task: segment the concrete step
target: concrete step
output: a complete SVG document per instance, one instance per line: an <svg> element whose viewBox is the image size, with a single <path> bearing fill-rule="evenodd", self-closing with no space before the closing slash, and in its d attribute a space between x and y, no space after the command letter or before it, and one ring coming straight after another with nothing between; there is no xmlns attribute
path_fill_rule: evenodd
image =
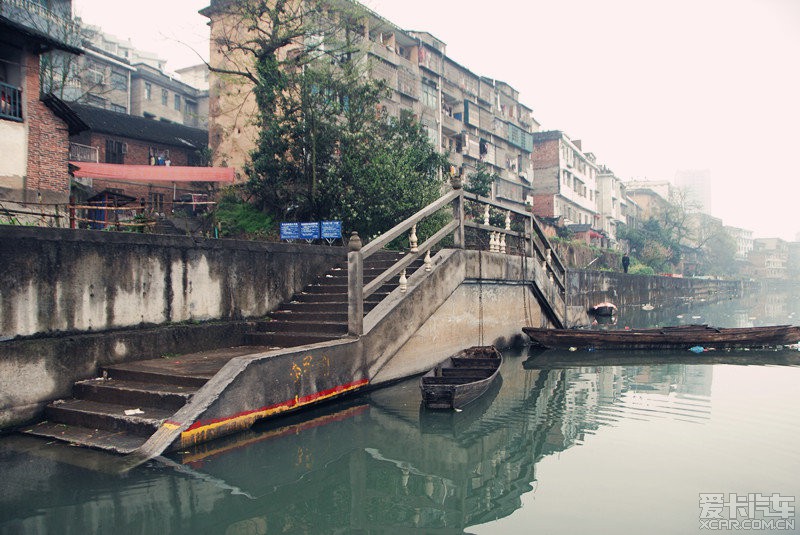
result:
<svg viewBox="0 0 800 535"><path fill-rule="evenodd" d="M348 319L346 305L342 310L330 311L317 311L314 307L309 307L305 310L291 309L281 310L270 313L270 318L274 320L283 321L318 322L341 323L347 323ZM256 330L262 331L271 322L260 322Z"/></svg>
<svg viewBox="0 0 800 535"><path fill-rule="evenodd" d="M198 388L202 386L208 381L208 377L202 377L191 375L179 374L168 370L160 371L155 371L139 367L135 361L124 365L116 365L103 368L106 373L108 378L141 382L146 383L156 383L166 385L172 385L192 387Z"/></svg>
<svg viewBox="0 0 800 535"><path fill-rule="evenodd" d="M121 431L112 431L87 427L70 425L48 421L44 421L22 430L24 434L35 436L47 439L53 439L82 446L110 451L121 454L127 454L131 453L144 444L149 437L129 434Z"/></svg>
<svg viewBox="0 0 800 535"><path fill-rule="evenodd" d="M252 333L248 335L249 341L254 344L275 346L283 348L287 348L335 340L343 337L345 335L327 334L311 334L299 332L290 332L272 333L267 332L263 333Z"/></svg>
<svg viewBox="0 0 800 535"><path fill-rule="evenodd" d="M286 332L291 332L309 334L321 334L325 335L330 334L339 335L343 335L347 333L348 327L347 321L343 322L311 322L291 320L285 321L274 321L264 324L260 330L263 332L273 332L277 333Z"/></svg>
<svg viewBox="0 0 800 535"><path fill-rule="evenodd" d="M193 386L174 385L119 379L107 379L99 378L75 383L73 390L73 396L80 399L138 407L151 407L176 410L185 405L198 388Z"/></svg>
<svg viewBox="0 0 800 535"><path fill-rule="evenodd" d="M343 293L316 294L306 293L302 293L295 296L295 301L305 303L347 303L347 292ZM378 302L388 296L389 292L378 291L372 294L366 301Z"/></svg>
<svg viewBox="0 0 800 535"><path fill-rule="evenodd" d="M325 285L309 285L303 290L302 294L313 295L336 294L347 295L348 287L346 284L342 285L334 284L327 284ZM398 281L383 284L377 291L388 294L400 285Z"/></svg>
<svg viewBox="0 0 800 535"><path fill-rule="evenodd" d="M45 418L51 421L68 425L119 432L123 432L143 436L150 436L160 427L163 421L174 414L175 410L106 403L90 400L70 399L53 402L45 408ZM131 415L126 415L125 410L140 409L143 414Z"/></svg>

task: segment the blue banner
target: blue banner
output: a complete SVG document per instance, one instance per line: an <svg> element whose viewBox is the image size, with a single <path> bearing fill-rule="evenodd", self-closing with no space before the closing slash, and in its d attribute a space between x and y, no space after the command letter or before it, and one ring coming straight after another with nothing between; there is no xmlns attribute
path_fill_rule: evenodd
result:
<svg viewBox="0 0 800 535"><path fill-rule="evenodd" d="M321 221L321 237L324 239L340 239L342 236L342 221Z"/></svg>
<svg viewBox="0 0 800 535"><path fill-rule="evenodd" d="M300 223L280 223L280 240L294 240L301 239L301 228Z"/></svg>
<svg viewBox="0 0 800 535"><path fill-rule="evenodd" d="M320 239L320 226L318 222L305 222L300 224L300 239L311 240Z"/></svg>

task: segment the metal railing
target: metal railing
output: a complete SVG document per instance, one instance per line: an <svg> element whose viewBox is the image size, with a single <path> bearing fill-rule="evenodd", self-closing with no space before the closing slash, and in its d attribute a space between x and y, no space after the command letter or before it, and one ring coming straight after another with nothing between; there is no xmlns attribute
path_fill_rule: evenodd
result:
<svg viewBox="0 0 800 535"><path fill-rule="evenodd" d="M0 118L8 119L18 121L23 121L22 110L22 92L20 88L4 83L0 82Z"/></svg>
<svg viewBox="0 0 800 535"><path fill-rule="evenodd" d="M360 237L354 232L350 239L348 257L348 331L350 335L359 336L363 334L365 300L380 288L399 275L402 292L406 281L405 272L415 261L424 256L426 271L431 269L431 251L447 237L453 235L453 247L460 249L471 248L486 249L485 240L478 243L468 243L466 229L475 229L483 236L489 236L488 247L490 252L509 254L513 248L514 253L537 262L551 287L561 299L565 300L566 271L532 212L515 206L466 192L457 184L453 190L363 247ZM396 262L382 273L365 285L363 280L364 261L409 231L409 250ZM452 220L444 225L421 245L417 243L416 227L424 220L437 213L448 205L452 206ZM491 223L499 217L504 220L504 226L498 226ZM507 246L507 240L513 240L517 247ZM516 220L517 229L512 228L512 219ZM476 210L473 204L484 208ZM467 201L471 205L467 211Z"/></svg>
<svg viewBox="0 0 800 535"><path fill-rule="evenodd" d="M99 148L97 147L89 146L71 142L69 148L69 157L70 161L85 162L99 162Z"/></svg>
<svg viewBox="0 0 800 535"><path fill-rule="evenodd" d="M42 32L56 41L74 47L79 47L81 43L80 26L70 18L70 14L57 12L47 8L43 3L31 0L0 0L0 15L26 27Z"/></svg>

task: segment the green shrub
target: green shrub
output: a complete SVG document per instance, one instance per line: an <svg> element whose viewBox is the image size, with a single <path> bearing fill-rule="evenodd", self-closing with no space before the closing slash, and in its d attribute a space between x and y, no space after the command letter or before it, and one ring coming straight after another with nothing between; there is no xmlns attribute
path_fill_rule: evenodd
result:
<svg viewBox="0 0 800 535"><path fill-rule="evenodd" d="M220 224L220 237L261 238L270 237L275 231L275 223L272 217L266 213L259 210L248 202L239 199L234 195L226 195L220 200L215 213L216 221Z"/></svg>

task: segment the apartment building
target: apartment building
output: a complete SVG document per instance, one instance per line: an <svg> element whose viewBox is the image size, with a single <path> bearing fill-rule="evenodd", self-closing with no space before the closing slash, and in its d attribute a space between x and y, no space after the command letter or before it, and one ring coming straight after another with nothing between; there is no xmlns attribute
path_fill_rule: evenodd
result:
<svg viewBox="0 0 800 535"><path fill-rule="evenodd" d="M195 127L206 128L207 122L208 90L191 85L165 72L166 61L160 58L156 54L135 48L129 39L121 39L104 32L98 26L80 25L80 33L84 54L79 58L69 60L56 58L52 59L55 68L51 80L55 94L62 100L81 103L112 111ZM68 72L63 78L58 69L64 69ZM190 79L197 79L202 74L194 74Z"/></svg>
<svg viewBox="0 0 800 535"><path fill-rule="evenodd" d="M749 261L754 277L760 279L776 279L783 280L788 278L789 246L787 242L779 238L759 238L753 240L753 249L749 256Z"/></svg>
<svg viewBox="0 0 800 535"><path fill-rule="evenodd" d="M580 140L573 141L562 131L547 131L532 134L533 146L532 161L535 180L532 188L533 196L533 212L541 217L552 218L563 218L565 225L588 225L594 229L602 229L602 222L598 210L598 183L597 178L600 171L593 153L583 153Z"/></svg>
<svg viewBox="0 0 800 535"><path fill-rule="evenodd" d="M363 44L370 76L385 80L392 93L382 104L388 115L396 116L403 110L410 110L417 117L433 143L443 152L449 152L453 166L462 169L467 178L481 162L499 176L492 191L493 197L522 205L532 199L533 171L531 156L533 149L532 133L539 130L539 124L533 117L531 109L520 102L518 92L507 83L478 75L448 56L446 44L429 33L420 31L406 31L356 2L345 2L349 6L358 9L363 17L361 21ZM232 87L221 77L212 73L210 79L212 98L210 109L210 145L215 155L215 162L241 168L255 143L257 131L246 119L255 111L255 103L242 96L248 93L245 89ZM210 19L212 43L217 36L231 32L230 22L216 8L221 2L212 0L211 5L202 12ZM216 67L224 67L229 59L212 46L210 62Z"/></svg>
<svg viewBox="0 0 800 535"><path fill-rule="evenodd" d="M724 229L736 243L736 252L735 259L738 261L744 261L748 259L750 253L753 249L754 244L753 231L745 229L729 226L725 226Z"/></svg>
<svg viewBox="0 0 800 535"><path fill-rule="evenodd" d="M641 210L641 218L645 220L664 212L668 208L670 201L674 196L672 184L667 181L645 181L629 181L625 183L629 199L635 203Z"/></svg>
<svg viewBox="0 0 800 535"><path fill-rule="evenodd" d="M3 208L3 215L24 222L35 221L38 214L49 212L40 204L63 203L68 200L69 190L67 126L40 99L40 55L56 50L69 54L80 54L79 41L71 39L74 34L71 18L71 0L55 1L5 0L0 3L0 155L0 202ZM54 213L43 223L57 225L62 223Z"/></svg>
<svg viewBox="0 0 800 535"><path fill-rule="evenodd" d="M619 177L609 168L601 166L597 175L597 207L600 218L600 228L613 243L617 240L617 230L619 226L628 223L629 203L627 196L627 188Z"/></svg>
<svg viewBox="0 0 800 535"><path fill-rule="evenodd" d="M132 105L131 110L132 115L181 124L186 126L203 128L207 127L208 91L195 88L181 81L146 63L138 63L133 66L137 69L132 77L131 96Z"/></svg>

